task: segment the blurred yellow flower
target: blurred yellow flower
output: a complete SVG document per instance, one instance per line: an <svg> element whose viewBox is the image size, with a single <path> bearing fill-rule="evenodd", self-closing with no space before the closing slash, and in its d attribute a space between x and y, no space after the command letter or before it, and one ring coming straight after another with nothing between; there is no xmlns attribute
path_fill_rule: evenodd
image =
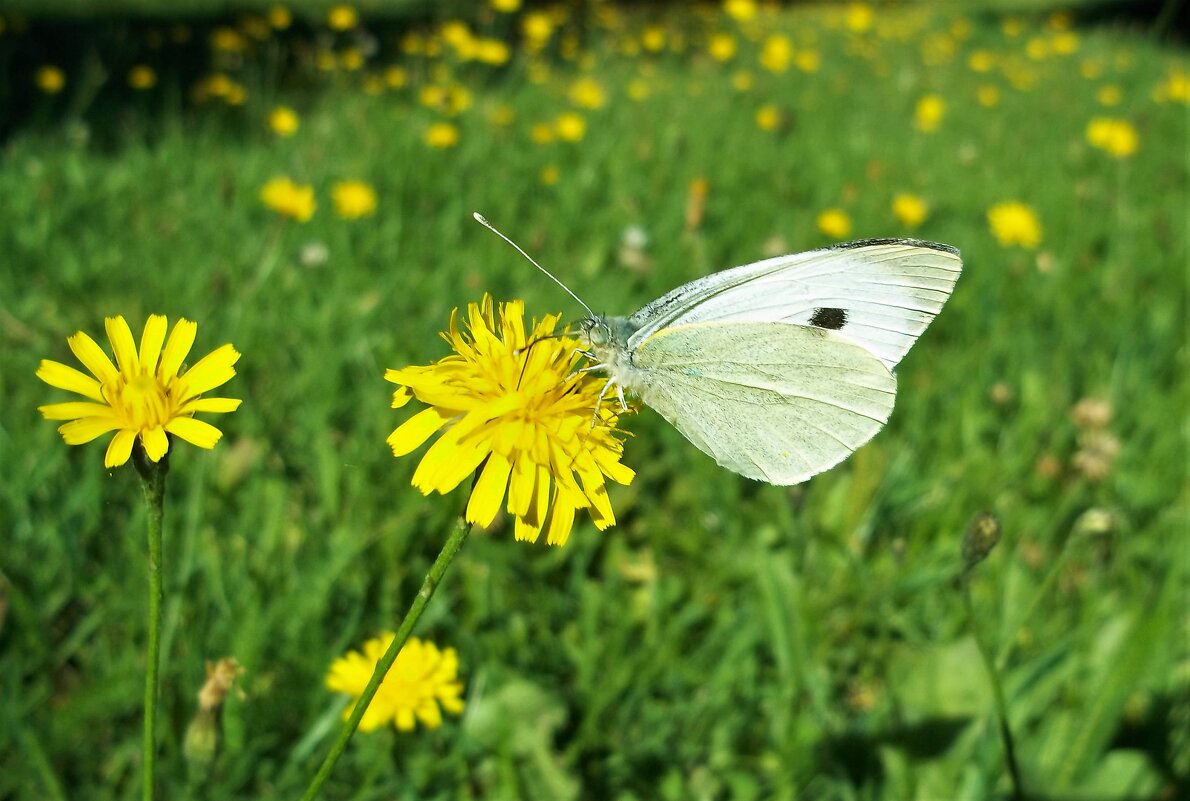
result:
<svg viewBox="0 0 1190 801"><path fill-rule="evenodd" d="M525 14L521 20L521 26L522 32L531 50L540 50L551 37L554 30L554 23L552 17L546 11L533 11Z"/></svg>
<svg viewBox="0 0 1190 801"><path fill-rule="evenodd" d="M558 138L563 141L572 142L580 141L584 137L586 129L586 120L580 115L573 112L566 112L559 116L555 123L555 128Z"/></svg>
<svg viewBox="0 0 1190 801"><path fill-rule="evenodd" d="M1101 105L1108 107L1119 105L1122 101L1123 96L1122 91L1118 85L1112 84L1105 84L1098 89L1096 95L1097 102Z"/></svg>
<svg viewBox="0 0 1190 801"><path fill-rule="evenodd" d="M1033 210L1027 205L1018 201L1007 201L996 204L988 211L988 221L993 234L1002 246L1018 245L1033 250L1040 244L1042 236L1041 224Z"/></svg>
<svg viewBox="0 0 1190 801"><path fill-rule="evenodd" d="M1001 23L1001 29L1003 34L1009 38L1014 38L1018 36L1023 32L1024 26L1023 21L1018 17L1005 17Z"/></svg>
<svg viewBox="0 0 1190 801"><path fill-rule="evenodd" d="M793 48L789 38L782 34L772 34L764 40L760 56L760 63L766 70L776 73L781 73L787 70L793 55Z"/></svg>
<svg viewBox="0 0 1190 801"><path fill-rule="evenodd" d="M817 225L820 231L827 236L838 239L846 238L852 230L852 221L845 211L837 208L832 208L824 211L817 217Z"/></svg>
<svg viewBox="0 0 1190 801"><path fill-rule="evenodd" d="M569 96L571 102L580 107L591 109L597 109L603 107L606 102L606 94L602 85L592 77L582 77L573 82L570 87Z"/></svg>
<svg viewBox="0 0 1190 801"><path fill-rule="evenodd" d="M757 10L757 3L753 0L724 0L723 8L726 14L737 21L742 22L747 22L751 20L756 16Z"/></svg>
<svg viewBox="0 0 1190 801"><path fill-rule="evenodd" d="M796 67L801 71L807 73L815 73L819 71L821 64L821 54L816 50L803 49L797 51L794 56L794 62Z"/></svg>
<svg viewBox="0 0 1190 801"><path fill-rule="evenodd" d="M495 10L502 13L513 13L519 10L521 4L521 0L490 0L491 7Z"/></svg>
<svg viewBox="0 0 1190 801"><path fill-rule="evenodd" d="M440 651L433 643L411 636L403 646L360 721L359 731L370 732L390 723L403 732L413 731L418 720L430 730L441 726L443 709L457 716L464 710L463 685L458 679L458 660L456 650L448 647ZM395 634L388 632L363 644L363 653L351 651L331 664L325 684L332 691L345 694L357 700L362 695L383 655L392 644ZM344 711L344 719L349 718L353 710L350 704Z"/></svg>
<svg viewBox="0 0 1190 801"><path fill-rule="evenodd" d="M995 58L991 52L987 50L976 50L971 53L968 59L968 65L971 70L978 73L986 73L990 71L995 64Z"/></svg>
<svg viewBox="0 0 1190 801"><path fill-rule="evenodd" d="M739 70L733 74L731 80L733 88L737 91L742 92L750 91L753 87L754 83L754 77L751 72L744 70Z"/></svg>
<svg viewBox="0 0 1190 801"><path fill-rule="evenodd" d="M939 95L930 94L919 99L916 105L914 123L916 128L923 132L933 132L937 130L945 114L945 103Z"/></svg>
<svg viewBox="0 0 1190 801"><path fill-rule="evenodd" d="M1154 88L1153 93L1154 100L1159 103L1179 103L1183 105L1190 104L1190 77L1185 72L1172 71L1163 83Z"/></svg>
<svg viewBox="0 0 1190 801"><path fill-rule="evenodd" d="M995 107L999 103L1001 95L999 88L993 85L984 84L978 87L977 92L977 97L979 104L987 108Z"/></svg>
<svg viewBox="0 0 1190 801"><path fill-rule="evenodd" d="M773 131L780 127L782 120L782 115L780 109L776 106L769 103L758 108L755 117L756 123L762 130L769 131Z"/></svg>
<svg viewBox="0 0 1190 801"><path fill-rule="evenodd" d="M1070 55L1078 51L1080 44L1079 36L1075 33L1070 31L1067 31L1057 34L1052 38L1050 46L1052 51L1056 54L1061 55Z"/></svg>
<svg viewBox="0 0 1190 801"><path fill-rule="evenodd" d="M1118 158L1122 158L1132 155L1138 148L1138 135L1131 123L1126 120L1110 118L1095 118L1088 125L1086 132L1087 141L1092 145L1105 151Z"/></svg>
<svg viewBox="0 0 1190 801"><path fill-rule="evenodd" d="M71 350L92 376L53 360L41 360L36 376L54 387L81 395L89 400L50 404L38 408L45 419L69 421L58 428L67 445L85 444L109 432L116 431L105 453L105 467L114 468L126 463L138 438L148 458L156 463L169 451L169 434L202 448L212 448L223 435L216 427L193 418L194 413L228 413L236 410L242 401L228 398L199 398L202 394L222 385L235 375L234 365L241 355L229 344L223 345L194 364L185 373L180 372L194 342L197 325L185 318L178 321L166 342L168 323L166 316L149 315L138 350L129 327L123 316L105 318L105 328L115 356L115 364L92 338L81 330L67 339Z"/></svg>
<svg viewBox="0 0 1190 801"><path fill-rule="evenodd" d="M719 32L711 35L708 42L708 51L712 58L721 63L731 60L735 55L737 47L735 36L725 33Z"/></svg>
<svg viewBox="0 0 1190 801"><path fill-rule="evenodd" d="M244 53L248 48L248 41L239 31L227 26L221 26L214 29L210 36L210 45L213 50L229 53Z"/></svg>
<svg viewBox="0 0 1190 801"><path fill-rule="evenodd" d="M491 38L482 38L475 41L473 58L479 62L493 66L500 66L510 61L511 53L509 46L502 40Z"/></svg>
<svg viewBox="0 0 1190 801"><path fill-rule="evenodd" d="M277 30L284 30L289 28L292 23L292 14L289 9L283 6L278 5L270 8L268 12L268 20L271 27Z"/></svg>
<svg viewBox="0 0 1190 801"><path fill-rule="evenodd" d="M643 31L641 37L641 45L647 51L655 53L661 51L666 46L666 29L659 25L647 25Z"/></svg>
<svg viewBox="0 0 1190 801"><path fill-rule="evenodd" d="M343 49L339 56L339 64L345 71L352 72L357 71L363 67L365 59L361 50L356 47L348 47Z"/></svg>
<svg viewBox="0 0 1190 801"><path fill-rule="evenodd" d="M471 107L473 100L471 92L466 87L456 84L443 85L431 84L423 87L419 93L419 103L448 115L457 115Z"/></svg>
<svg viewBox="0 0 1190 801"><path fill-rule="evenodd" d="M915 228L923 222L928 214L928 206L924 200L918 196L906 193L899 193L894 198L892 204L892 214L904 225L909 228Z"/></svg>
<svg viewBox="0 0 1190 801"><path fill-rule="evenodd" d="M555 139L554 127L551 123L540 122L532 125L530 132L530 137L534 143L542 145L552 143Z"/></svg>
<svg viewBox="0 0 1190 801"><path fill-rule="evenodd" d="M301 222L307 222L313 215L316 208L313 186L294 183L290 178L282 176L271 179L263 187L260 193L260 199L268 207L280 214Z"/></svg>
<svg viewBox="0 0 1190 801"><path fill-rule="evenodd" d="M558 168L553 165L548 165L543 167L539 175L540 184L547 186L555 185L558 181L560 176Z"/></svg>
<svg viewBox="0 0 1190 801"><path fill-rule="evenodd" d="M451 123L442 121L430 125L426 130L424 137L425 144L437 149L443 149L455 147L460 139L459 129Z"/></svg>
<svg viewBox="0 0 1190 801"><path fill-rule="evenodd" d="M337 31L346 31L355 28L359 22L359 16L356 9L347 5L337 5L329 9L327 16L327 24L330 29Z"/></svg>
<svg viewBox="0 0 1190 801"><path fill-rule="evenodd" d="M849 30L856 33L862 33L870 30L874 22L874 11L871 5L864 3L854 3L849 6L846 15L846 25Z"/></svg>
<svg viewBox="0 0 1190 801"><path fill-rule="evenodd" d="M332 188L332 200L337 216L346 219L356 219L373 214L376 208L377 202L375 190L367 183L356 180L347 180L335 184Z"/></svg>
<svg viewBox="0 0 1190 801"><path fill-rule="evenodd" d="M403 67L396 64L385 69L384 74L384 81L387 86L394 89L404 87L408 80L407 70Z"/></svg>
<svg viewBox="0 0 1190 801"><path fill-rule="evenodd" d="M626 88L626 92L629 98L637 102L647 99L651 94L651 86L644 78L633 78L628 84Z"/></svg>
<svg viewBox="0 0 1190 801"><path fill-rule="evenodd" d="M64 72L58 67L51 65L44 65L39 67L35 74L34 81L37 87L46 94L57 94L65 87L66 81Z"/></svg>
<svg viewBox="0 0 1190 801"><path fill-rule="evenodd" d="M599 530L616 524L605 482L630 483L635 473L621 463L623 445L616 425L622 413L616 400L602 398L606 380L578 370L580 341L559 328L560 315L549 315L525 327L523 302L513 301L496 306L487 294L480 303L467 307L465 327L460 327L457 308L444 335L455 353L430 365L386 371L385 379L400 386L393 394L393 408L403 407L413 396L429 406L404 422L387 439L396 456L408 455L437 433L442 434L424 454L411 483L424 494L449 492L478 471L465 513L466 521L488 527L503 505L515 519L515 539L536 542L544 530L548 545L565 545L578 509L586 509Z"/></svg>
<svg viewBox="0 0 1190 801"><path fill-rule="evenodd" d="M300 127L300 120L297 114L292 108L285 106L275 106L268 116L268 125L273 132L279 136L286 137L294 135Z"/></svg>
<svg viewBox="0 0 1190 801"><path fill-rule="evenodd" d="M1080 76L1087 80L1093 80L1098 78L1102 75L1104 67L1102 63L1097 59L1088 58L1082 61L1079 68Z"/></svg>
<svg viewBox="0 0 1190 801"><path fill-rule="evenodd" d="M132 67L127 76L127 80L130 87L136 90L147 90L155 86L158 80L156 72L149 66L141 64Z"/></svg>

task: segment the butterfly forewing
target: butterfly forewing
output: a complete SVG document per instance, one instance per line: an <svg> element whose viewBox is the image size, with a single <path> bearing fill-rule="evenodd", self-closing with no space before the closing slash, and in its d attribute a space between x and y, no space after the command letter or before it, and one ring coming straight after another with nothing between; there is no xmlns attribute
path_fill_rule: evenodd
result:
<svg viewBox="0 0 1190 801"><path fill-rule="evenodd" d="M958 252L949 246L912 240L871 240L783 256L719 272L683 285L637 311L628 320L635 332L627 344L631 350L667 327L701 323L735 321L791 324L836 332L840 337L860 345L892 370L938 313L952 291L962 268Z"/></svg>
<svg viewBox="0 0 1190 801"><path fill-rule="evenodd" d="M628 386L720 465L748 477L780 485L796 484L838 463L878 432L892 412L896 387L895 377L876 356L832 331L795 325L746 321L742 322L708 322L667 327L638 343L633 356L635 372Z"/></svg>

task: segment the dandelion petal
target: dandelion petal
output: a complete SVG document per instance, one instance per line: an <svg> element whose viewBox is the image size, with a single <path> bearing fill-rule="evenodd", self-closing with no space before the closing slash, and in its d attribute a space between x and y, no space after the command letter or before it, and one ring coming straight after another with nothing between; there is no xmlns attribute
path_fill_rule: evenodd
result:
<svg viewBox="0 0 1190 801"><path fill-rule="evenodd" d="M36 373L37 377L54 387L79 394L101 403L104 402L100 382L76 369L52 360L42 360Z"/></svg>
<svg viewBox="0 0 1190 801"><path fill-rule="evenodd" d="M466 511L466 521L485 527L491 524L501 505L512 468L512 463L500 453L493 452L489 457L471 494Z"/></svg>
<svg viewBox="0 0 1190 801"><path fill-rule="evenodd" d="M84 332L80 331L68 338L68 343L72 351L84 366L103 384L113 383L118 379L119 373L114 364L92 338Z"/></svg>
<svg viewBox="0 0 1190 801"><path fill-rule="evenodd" d="M207 449L213 448L222 436L222 431L210 424L190 417L181 417L173 419L166 424L164 430L193 445Z"/></svg>
<svg viewBox="0 0 1190 801"><path fill-rule="evenodd" d="M122 430L117 432L110 442L105 454L105 467L110 468L118 467L126 463L129 458L136 439L136 432L132 430Z"/></svg>
<svg viewBox="0 0 1190 801"><path fill-rule="evenodd" d="M417 413L391 433L386 441L392 449L395 456L401 456L406 455L422 445L426 440L440 429L449 420L441 414L437 408L432 407Z"/></svg>
<svg viewBox="0 0 1190 801"><path fill-rule="evenodd" d="M105 327L116 357L116 362L120 371L126 379L130 380L137 375L139 366L136 348L131 330L124 316L118 316L105 318Z"/></svg>

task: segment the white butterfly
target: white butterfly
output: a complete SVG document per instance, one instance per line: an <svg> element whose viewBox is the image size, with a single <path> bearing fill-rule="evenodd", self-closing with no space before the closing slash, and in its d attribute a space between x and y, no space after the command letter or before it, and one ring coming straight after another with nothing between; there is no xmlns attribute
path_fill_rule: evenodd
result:
<svg viewBox="0 0 1190 801"><path fill-rule="evenodd" d="M942 308L962 271L958 251L947 245L904 239L866 240L774 258L718 272L679 287L627 317L589 316L580 326L596 365L610 376L605 391L630 392L661 414L695 445L723 467L753 479L779 485L793 485L833 467L873 437L889 419L896 395L894 368Z"/></svg>

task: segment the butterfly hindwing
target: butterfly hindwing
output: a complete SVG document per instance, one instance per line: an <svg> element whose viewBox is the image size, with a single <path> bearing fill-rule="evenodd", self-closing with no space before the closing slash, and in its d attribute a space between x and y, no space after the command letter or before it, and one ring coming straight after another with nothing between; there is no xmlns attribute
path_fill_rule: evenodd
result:
<svg viewBox="0 0 1190 801"><path fill-rule="evenodd" d="M829 330L777 323L717 321L667 327L638 343L633 354L634 372L626 385L696 445L724 467L751 478L781 485L798 483L840 462L879 431L892 412L896 388L895 378L883 363L865 349Z"/></svg>

